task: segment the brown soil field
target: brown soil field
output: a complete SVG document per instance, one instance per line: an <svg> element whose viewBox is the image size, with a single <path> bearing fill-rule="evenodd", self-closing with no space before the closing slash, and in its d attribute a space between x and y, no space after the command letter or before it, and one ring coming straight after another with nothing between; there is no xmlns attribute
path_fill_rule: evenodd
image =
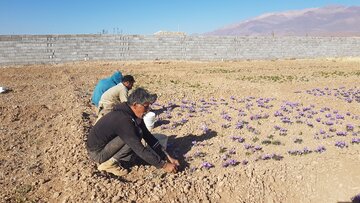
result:
<svg viewBox="0 0 360 203"><path fill-rule="evenodd" d="M360 60L324 59L295 60L202 62L194 61L146 61L82 62L48 65L7 66L0 69L0 86L10 87L12 91L0 94L0 172L1 202L258 202L350 202L352 197L360 193ZM180 173L168 174L149 165L134 166L128 175L119 178L96 171L96 164L89 160L85 147L88 132L95 120L94 109L90 102L92 91L99 79L110 76L117 68L124 74L132 74L136 80L135 87L143 87L159 95L158 100L153 106L158 120L153 132L169 135L168 149L182 163Z"/></svg>

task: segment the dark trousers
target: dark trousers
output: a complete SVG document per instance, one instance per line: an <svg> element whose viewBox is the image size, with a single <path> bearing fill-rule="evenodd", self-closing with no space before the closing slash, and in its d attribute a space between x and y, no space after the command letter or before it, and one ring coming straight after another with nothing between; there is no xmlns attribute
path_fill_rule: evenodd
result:
<svg viewBox="0 0 360 203"><path fill-rule="evenodd" d="M117 136L107 144L102 150L96 151L89 151L89 155L91 159L95 161L95 162L102 163L112 158L116 159L119 162L129 162L131 159L134 153L130 147L124 143L122 139L118 136Z"/></svg>

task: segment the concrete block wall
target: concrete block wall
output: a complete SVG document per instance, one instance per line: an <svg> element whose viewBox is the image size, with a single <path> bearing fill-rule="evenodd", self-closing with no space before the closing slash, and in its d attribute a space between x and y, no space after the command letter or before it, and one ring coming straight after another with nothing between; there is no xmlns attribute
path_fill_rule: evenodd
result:
<svg viewBox="0 0 360 203"><path fill-rule="evenodd" d="M263 37L227 36L223 37L211 36L160 36L153 35L149 36L141 35L0 35L0 65L13 64L59 63L72 61L89 60L203 60L226 60L292 58L340 57L360 57L360 37Z"/></svg>

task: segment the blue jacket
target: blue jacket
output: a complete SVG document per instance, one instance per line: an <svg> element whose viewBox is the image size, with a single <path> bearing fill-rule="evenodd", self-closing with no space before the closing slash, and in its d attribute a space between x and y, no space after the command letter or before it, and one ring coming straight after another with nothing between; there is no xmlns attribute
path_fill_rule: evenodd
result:
<svg viewBox="0 0 360 203"><path fill-rule="evenodd" d="M94 104L97 108L102 95L102 94L110 88L122 82L123 76L121 72L120 71L116 71L111 77L103 79L101 79L95 87L92 97L91 102L92 100L92 104Z"/></svg>

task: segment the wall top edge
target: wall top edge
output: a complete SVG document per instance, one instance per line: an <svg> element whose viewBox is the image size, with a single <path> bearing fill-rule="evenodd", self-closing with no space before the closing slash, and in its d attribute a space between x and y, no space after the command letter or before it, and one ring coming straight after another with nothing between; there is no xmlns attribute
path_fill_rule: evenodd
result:
<svg viewBox="0 0 360 203"><path fill-rule="evenodd" d="M13 39L26 38L45 38L49 37L56 38L61 37L59 38L78 37L145 37L166 38L256 38L264 39L273 38L296 38L317 39L327 39L356 38L356 39L360 38L360 36L228 36L230 35L223 36L201 35L135 35L113 34L52 34L36 35L27 34L23 35L0 35L0 39L3 38Z"/></svg>

